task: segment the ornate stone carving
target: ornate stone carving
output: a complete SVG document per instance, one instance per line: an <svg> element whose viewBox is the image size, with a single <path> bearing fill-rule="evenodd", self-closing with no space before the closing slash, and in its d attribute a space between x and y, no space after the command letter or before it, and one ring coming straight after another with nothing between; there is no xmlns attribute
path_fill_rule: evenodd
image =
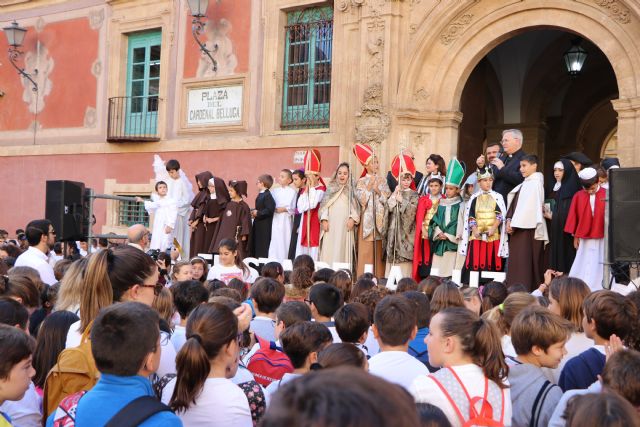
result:
<svg viewBox="0 0 640 427"><path fill-rule="evenodd" d="M104 8L99 8L101 9L91 11L89 14L89 18L90 26L91 29L96 30L100 28L104 22L105 14Z"/></svg>
<svg viewBox="0 0 640 427"><path fill-rule="evenodd" d="M364 0L341 0L337 3L337 7L340 11L344 12L348 10L352 7L355 9L356 8L360 7L364 4Z"/></svg>
<svg viewBox="0 0 640 427"><path fill-rule="evenodd" d="M96 127L97 117L97 112L95 108L93 107L87 107L85 111L84 121L83 124L85 128L94 128Z"/></svg>
<svg viewBox="0 0 640 427"><path fill-rule="evenodd" d="M613 19L623 24L628 24L631 20L631 14L630 10L625 7L617 0L594 0L595 4L606 10Z"/></svg>
<svg viewBox="0 0 640 427"><path fill-rule="evenodd" d="M464 14L450 23L440 36L440 39L443 45L448 45L460 37L466 27L471 23L474 14Z"/></svg>
<svg viewBox="0 0 640 427"><path fill-rule="evenodd" d="M365 91L361 108L356 114L355 141L359 143L371 143L380 144L385 140L389 133L391 120L382 103L383 93L382 85L377 83L368 87Z"/></svg>

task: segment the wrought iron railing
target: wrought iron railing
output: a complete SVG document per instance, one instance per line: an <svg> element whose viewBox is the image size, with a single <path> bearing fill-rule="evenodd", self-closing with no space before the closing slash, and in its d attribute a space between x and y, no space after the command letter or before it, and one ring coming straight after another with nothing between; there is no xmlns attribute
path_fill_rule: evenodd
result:
<svg viewBox="0 0 640 427"><path fill-rule="evenodd" d="M112 142L139 141L144 142L159 141L160 137L158 131L158 113L160 98L156 96L130 96L128 97L115 97L109 98L107 141Z"/></svg>

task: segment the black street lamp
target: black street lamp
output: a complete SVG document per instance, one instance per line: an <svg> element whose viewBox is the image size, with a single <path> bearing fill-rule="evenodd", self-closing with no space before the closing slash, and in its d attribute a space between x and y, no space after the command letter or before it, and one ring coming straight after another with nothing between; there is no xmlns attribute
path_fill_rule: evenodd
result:
<svg viewBox="0 0 640 427"><path fill-rule="evenodd" d="M213 46L213 49L208 49L205 44L198 38L204 29L205 24L201 18L206 18L207 8L208 10L209 0L187 0L193 19L192 22L192 33L195 40L199 46L201 51L208 56L212 63L212 68L215 73L217 70L217 63L211 54L216 52L218 48L217 44Z"/></svg>
<svg viewBox="0 0 640 427"><path fill-rule="evenodd" d="M20 68L16 63L18 57L24 53L18 49L22 46L27 30L27 29L20 27L16 21L13 21L11 25L3 28L3 30L7 38L9 46L8 54L11 63L21 75L28 79L33 85L33 91L37 93L38 86L30 74L25 71L24 68ZM36 68L33 74L37 76L38 71Z"/></svg>
<svg viewBox="0 0 640 427"><path fill-rule="evenodd" d="M566 51L563 56L566 68L568 73L571 77L575 77L580 74L588 54L587 54L586 50L581 47L582 38L579 37L572 40L572 44L571 48Z"/></svg>

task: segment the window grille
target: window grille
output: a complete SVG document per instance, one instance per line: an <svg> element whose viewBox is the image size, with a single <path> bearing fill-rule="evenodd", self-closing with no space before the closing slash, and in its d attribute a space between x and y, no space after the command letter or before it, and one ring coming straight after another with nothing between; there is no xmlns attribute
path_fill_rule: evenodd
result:
<svg viewBox="0 0 640 427"><path fill-rule="evenodd" d="M142 203L138 203L134 201L118 201L118 226L131 226L135 224L143 224L148 227L149 225L149 216ZM131 197L137 197L138 195L122 194L122 196ZM138 196L148 198L148 194Z"/></svg>
<svg viewBox="0 0 640 427"><path fill-rule="evenodd" d="M329 122L331 79L332 38L333 20L333 10L331 6L326 6L295 11L288 13L286 31L286 46L284 70L282 129L299 129L328 128Z"/></svg>

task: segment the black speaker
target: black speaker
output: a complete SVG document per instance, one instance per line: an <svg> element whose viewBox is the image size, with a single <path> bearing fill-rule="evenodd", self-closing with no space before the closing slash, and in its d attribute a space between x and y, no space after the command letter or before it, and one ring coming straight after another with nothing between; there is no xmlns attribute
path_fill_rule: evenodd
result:
<svg viewBox="0 0 640 427"><path fill-rule="evenodd" d="M71 241L83 239L86 235L85 219L85 187L84 183L64 180L46 182L46 198L45 217L51 221L56 233L57 240L64 241Z"/></svg>
<svg viewBox="0 0 640 427"><path fill-rule="evenodd" d="M640 262L640 168L615 168L609 170L609 246L610 262Z"/></svg>

